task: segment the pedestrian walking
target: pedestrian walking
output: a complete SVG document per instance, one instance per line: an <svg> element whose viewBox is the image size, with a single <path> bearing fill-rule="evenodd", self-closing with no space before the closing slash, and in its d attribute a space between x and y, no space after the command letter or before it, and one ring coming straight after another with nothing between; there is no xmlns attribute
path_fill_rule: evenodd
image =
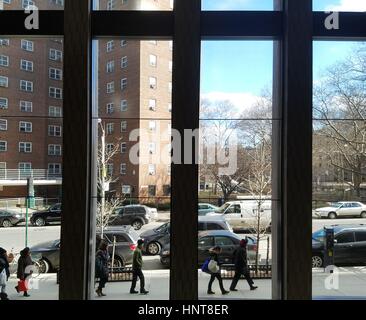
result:
<svg viewBox="0 0 366 320"><path fill-rule="evenodd" d="M103 289L108 281L109 273L108 266L109 256L108 249L108 245L105 241L101 241L99 247L99 249L96 254L95 269L95 274L98 279L99 277L99 282L98 287L96 291L98 297L106 296L107 295L103 293Z"/></svg>
<svg viewBox="0 0 366 320"><path fill-rule="evenodd" d="M219 256L221 252L221 247L218 246L211 249L210 250L211 260L208 266L209 271L211 275L210 282L209 280L207 294L211 295L216 293L212 291L212 285L215 279L217 279L219 283L220 289L223 295L227 294L230 292L226 290L225 289L223 285L223 280L221 276L221 272L219 260Z"/></svg>
<svg viewBox="0 0 366 320"><path fill-rule="evenodd" d="M145 279L144 275L142 271L143 262L142 257L142 250L144 243L143 239L139 239L137 243L137 246L134 252L133 257L133 262L132 266L133 276L132 282L130 290L130 294L136 294L139 292L135 290L137 279L138 277L140 281L140 293L142 294L146 294L150 292L146 290L145 289Z"/></svg>
<svg viewBox="0 0 366 320"><path fill-rule="evenodd" d="M236 286L242 274L245 277L251 290L254 290L258 288L257 286L254 286L254 282L250 276L250 273L248 269L247 260L247 243L248 243L246 239L244 239L240 241L239 247L235 250L234 254L235 274L231 285L230 288L231 291L237 291Z"/></svg>
<svg viewBox="0 0 366 320"><path fill-rule="evenodd" d="M31 257L30 249L27 247L20 252L20 258L18 259L17 278L19 279L18 284L15 288L18 293L20 292L24 292L23 295L25 297L29 297L28 290L28 284L31 276L33 272L32 268L33 264Z"/></svg>
<svg viewBox="0 0 366 320"><path fill-rule="evenodd" d="M0 288L1 286L0 299L3 300L9 300L6 291L6 285L8 280L10 276L9 265L9 258L7 252L4 248L0 248Z"/></svg>

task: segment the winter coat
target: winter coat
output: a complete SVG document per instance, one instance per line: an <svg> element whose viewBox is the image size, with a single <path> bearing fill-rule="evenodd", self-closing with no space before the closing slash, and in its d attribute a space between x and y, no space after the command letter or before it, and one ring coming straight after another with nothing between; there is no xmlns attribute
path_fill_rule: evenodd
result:
<svg viewBox="0 0 366 320"><path fill-rule="evenodd" d="M22 280L26 280L25 279L30 273L31 272L26 272L27 267L34 264L30 256L28 254L27 256L21 255L18 261L17 275L17 279L18 278Z"/></svg>
<svg viewBox="0 0 366 320"><path fill-rule="evenodd" d="M137 247L134 252L133 255L133 262L132 266L133 270L137 270L137 269L141 270L142 268L143 263L142 258L142 253L140 248L138 247Z"/></svg>
<svg viewBox="0 0 366 320"><path fill-rule="evenodd" d="M10 276L9 265L8 260L7 262L7 257L5 256L0 256L0 274L5 269L6 274L7 278L7 280L8 280Z"/></svg>
<svg viewBox="0 0 366 320"><path fill-rule="evenodd" d="M108 264L109 258L109 254L107 250L98 250L96 254L95 274L97 278L108 278L109 272Z"/></svg>
<svg viewBox="0 0 366 320"><path fill-rule="evenodd" d="M246 248L240 247L239 247L235 250L234 255L234 257L233 262L235 266L235 270L238 272L246 272L247 270L247 252Z"/></svg>

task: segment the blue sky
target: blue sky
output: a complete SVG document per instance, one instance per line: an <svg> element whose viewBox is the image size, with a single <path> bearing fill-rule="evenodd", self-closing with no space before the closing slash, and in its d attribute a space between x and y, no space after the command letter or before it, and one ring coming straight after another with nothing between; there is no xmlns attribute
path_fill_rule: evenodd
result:
<svg viewBox="0 0 366 320"><path fill-rule="evenodd" d="M259 96L263 88L271 87L272 81L273 59L273 43L270 41L202 41L201 92L204 96L213 93L238 94L238 93L255 96ZM355 43L353 42L332 42L314 42L314 81L322 77L322 70L334 64L348 55ZM272 0L202 0L203 9L208 10L272 10ZM341 11L357 11L366 10L366 0L314 0L314 10L337 9Z"/></svg>

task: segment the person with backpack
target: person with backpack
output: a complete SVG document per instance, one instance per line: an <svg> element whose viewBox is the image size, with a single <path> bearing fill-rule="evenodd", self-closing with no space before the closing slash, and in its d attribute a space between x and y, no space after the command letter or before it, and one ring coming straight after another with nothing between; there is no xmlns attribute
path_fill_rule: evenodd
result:
<svg viewBox="0 0 366 320"><path fill-rule="evenodd" d="M104 241L102 240L99 245L99 249L96 254L95 269L95 276L99 279L99 283L98 287L96 291L98 297L107 296L102 291L108 281L109 274L108 263L109 257L108 248L108 244Z"/></svg>
<svg viewBox="0 0 366 320"><path fill-rule="evenodd" d="M3 300L9 300L6 291L6 284L10 276L9 265L9 258L5 249L1 248L0 249L0 288L1 286L0 299Z"/></svg>
<svg viewBox="0 0 366 320"><path fill-rule="evenodd" d="M29 297L28 290L28 282L33 272L32 268L33 264L32 258L31 260L30 248L27 247L20 251L20 257L18 260L17 276L19 280L18 284L15 288L18 293L24 291L23 296L25 297Z"/></svg>
<svg viewBox="0 0 366 320"><path fill-rule="evenodd" d="M248 243L246 239L244 239L240 241L239 247L235 250L234 255L234 261L233 261L235 265L235 274L231 285L230 288L231 291L237 291L236 286L242 274L245 277L250 287L250 290L254 290L258 288L257 286L254 286L254 282L250 276L250 273L248 269L247 262L247 243Z"/></svg>
<svg viewBox="0 0 366 320"><path fill-rule="evenodd" d="M210 254L211 258L208 264L208 270L211 275L210 282L209 280L207 294L212 295L216 293L212 291L212 285L215 279L217 279L219 283L220 288L223 295L225 295L229 293L229 291L225 290L224 286L223 285L223 280L221 276L221 273L219 261L219 255L221 252L221 247L217 246L211 249L210 250Z"/></svg>

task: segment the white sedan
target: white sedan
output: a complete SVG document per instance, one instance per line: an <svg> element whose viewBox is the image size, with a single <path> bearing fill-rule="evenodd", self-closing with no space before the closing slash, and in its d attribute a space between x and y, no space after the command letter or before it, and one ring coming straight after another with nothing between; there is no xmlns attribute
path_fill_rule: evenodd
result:
<svg viewBox="0 0 366 320"><path fill-rule="evenodd" d="M366 205L360 202L339 202L335 203L331 203L329 207L325 207L316 209L313 213L316 217L323 218L336 219L339 217L357 217L366 218Z"/></svg>

